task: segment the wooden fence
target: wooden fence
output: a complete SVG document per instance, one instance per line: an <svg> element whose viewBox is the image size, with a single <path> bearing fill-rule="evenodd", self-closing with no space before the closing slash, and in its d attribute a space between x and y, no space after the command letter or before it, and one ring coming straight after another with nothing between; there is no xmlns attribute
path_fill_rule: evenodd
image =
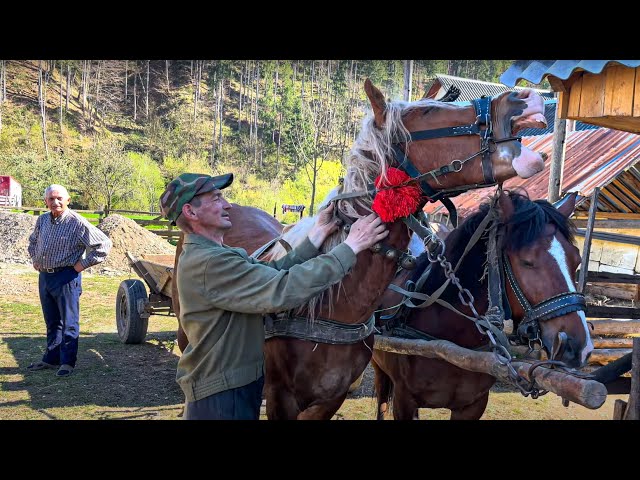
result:
<svg viewBox="0 0 640 480"><path fill-rule="evenodd" d="M94 225L99 223L110 214L122 214L155 216L155 218L150 220L134 219L130 219L145 228L151 226L165 227L165 229L147 229L151 232L167 240L178 240L180 232L179 228L171 225L169 221L162 218L162 214L158 212L153 212L130 210L109 210L105 209L101 210L85 210L73 209L75 212L89 214L98 215L98 218L88 218L87 220ZM4 210L19 211L25 213L31 212L35 215L39 215L50 210L46 207L4 207L0 206L0 210Z"/></svg>

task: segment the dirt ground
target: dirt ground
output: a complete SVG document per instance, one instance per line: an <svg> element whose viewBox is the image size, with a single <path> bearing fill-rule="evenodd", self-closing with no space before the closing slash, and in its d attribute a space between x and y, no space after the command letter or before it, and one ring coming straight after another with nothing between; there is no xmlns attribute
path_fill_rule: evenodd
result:
<svg viewBox="0 0 640 480"><path fill-rule="evenodd" d="M83 295L80 306L86 320L82 320L79 359L80 368L63 384L41 372L25 374L25 368L44 344L44 325L39 308L36 273L27 265L0 263L0 318L0 347L0 418L29 419L53 418L68 419L181 419L183 397L174 379L179 352L175 339L176 321L174 317L150 318L148 337L141 345L124 345L118 339L115 324L115 295L121 278L88 273L83 279ZM626 396L609 396L603 406L594 411L575 404L564 407L559 397L551 393L535 399L524 397L515 388L498 382L491 390L488 407L481 419L534 420L608 420L613 418L613 405L616 398L626 400ZM368 366L359 387L351 393L334 418L340 420L375 419L376 404L373 395L373 369ZM448 419L449 411L443 409L431 410L421 409L421 419Z"/></svg>

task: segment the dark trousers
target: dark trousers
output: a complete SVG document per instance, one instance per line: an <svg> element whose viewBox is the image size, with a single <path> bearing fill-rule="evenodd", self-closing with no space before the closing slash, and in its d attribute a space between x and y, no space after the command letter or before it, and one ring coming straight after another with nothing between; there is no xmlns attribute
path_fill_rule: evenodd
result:
<svg viewBox="0 0 640 480"><path fill-rule="evenodd" d="M186 402L184 416L184 420L259 420L260 408L262 401L262 394L264 383L264 375L257 380L247 385L218 393L193 402Z"/></svg>
<svg viewBox="0 0 640 480"><path fill-rule="evenodd" d="M81 279L81 274L75 271L72 266L61 271L53 273L41 272L39 276L39 295L47 331L47 350L42 359L46 363L57 365L66 364L75 367L78 349L79 325L79 299L82 292Z"/></svg>

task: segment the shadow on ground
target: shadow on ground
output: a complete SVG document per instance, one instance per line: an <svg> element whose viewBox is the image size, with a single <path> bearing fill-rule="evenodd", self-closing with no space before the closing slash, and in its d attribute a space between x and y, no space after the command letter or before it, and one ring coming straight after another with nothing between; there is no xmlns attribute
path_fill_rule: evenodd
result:
<svg viewBox="0 0 640 480"><path fill-rule="evenodd" d="M91 417L101 417L99 407L121 407L132 413L136 408L174 406L183 402L184 397L175 380L178 352L174 332L149 332L144 343L136 345L123 344L116 334L80 335L78 361L73 375L67 378L55 377L55 370L26 371L30 363L40 360L46 341L44 336L4 336L3 340L18 366L0 366L0 389L8 400L0 403L0 408L18 407L21 403L39 411L55 408L94 406Z"/></svg>

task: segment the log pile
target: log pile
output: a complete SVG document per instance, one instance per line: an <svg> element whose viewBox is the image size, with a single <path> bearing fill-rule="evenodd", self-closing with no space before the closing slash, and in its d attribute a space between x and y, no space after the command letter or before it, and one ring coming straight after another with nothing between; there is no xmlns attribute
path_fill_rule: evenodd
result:
<svg viewBox="0 0 640 480"><path fill-rule="evenodd" d="M640 336L640 319L634 319L627 320L617 319L589 319L588 321L593 327L591 334L594 346L594 350L589 360L590 365L605 365L622 357L631 352L633 341L633 337Z"/></svg>

